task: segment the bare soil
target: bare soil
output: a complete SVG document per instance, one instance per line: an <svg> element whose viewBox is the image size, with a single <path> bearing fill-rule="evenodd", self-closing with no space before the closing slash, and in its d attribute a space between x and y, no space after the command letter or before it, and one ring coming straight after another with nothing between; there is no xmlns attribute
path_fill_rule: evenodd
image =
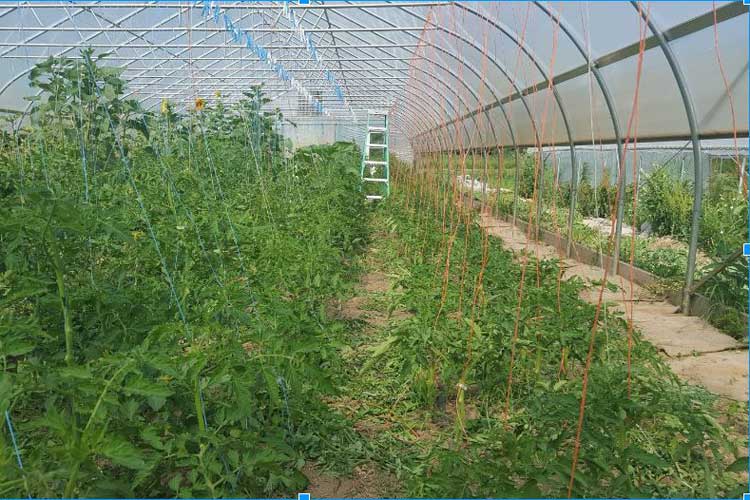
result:
<svg viewBox="0 0 750 500"><path fill-rule="evenodd" d="M379 469L376 465L367 463L355 467L351 477L340 477L320 472L314 464L307 464L301 469L310 482L307 491L314 498L386 498L399 496L398 482L394 476Z"/></svg>
<svg viewBox="0 0 750 500"><path fill-rule="evenodd" d="M386 274L378 272L370 272L361 277L360 286L366 293L380 293L388 291L390 287L390 280Z"/></svg>
<svg viewBox="0 0 750 500"><path fill-rule="evenodd" d="M309 480L308 492L315 498L387 498L400 496L401 488L400 483L396 477L372 463L361 464L355 467L350 478L321 472L316 465L307 463L301 470ZM372 270L361 276L353 296L344 301L331 301L327 307L327 315L350 321L361 321L365 323L364 333L372 334L386 327L391 322L404 320L414 315L410 312L398 309L389 314L376 305L376 299L381 299L392 289L390 277L382 272ZM354 427L361 435L371 438L389 429L393 423L385 416L357 419L356 413L363 403L355 398L339 396L326 401L329 406L354 419ZM372 268L379 268L380 264L372 248L366 259L368 266Z"/></svg>
<svg viewBox="0 0 750 500"><path fill-rule="evenodd" d="M602 235L607 236L611 235L612 228L611 219L607 218L589 217L583 218L583 224L591 229L599 231ZM625 236L632 236L634 232L632 227L630 225L623 223L622 226L622 234Z"/></svg>

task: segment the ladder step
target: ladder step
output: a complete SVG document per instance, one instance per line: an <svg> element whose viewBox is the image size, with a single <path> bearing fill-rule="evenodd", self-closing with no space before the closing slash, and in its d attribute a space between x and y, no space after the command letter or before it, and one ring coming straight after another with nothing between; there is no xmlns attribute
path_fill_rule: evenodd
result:
<svg viewBox="0 0 750 500"><path fill-rule="evenodd" d="M372 133L373 132L377 132L379 133L388 131L386 127L379 127L371 126L369 127L368 128L368 132Z"/></svg>
<svg viewBox="0 0 750 500"><path fill-rule="evenodd" d="M377 165L384 166L388 164L388 162L384 161L365 160L364 163L367 165Z"/></svg>
<svg viewBox="0 0 750 500"><path fill-rule="evenodd" d="M379 200L383 199L383 196L377 195L367 195L366 198L368 200Z"/></svg>
<svg viewBox="0 0 750 500"><path fill-rule="evenodd" d="M388 179L384 178L369 178L365 177L367 178L363 178L363 181L372 182L378 182L387 183L388 181Z"/></svg>
<svg viewBox="0 0 750 500"><path fill-rule="evenodd" d="M388 147L388 145L386 144L371 143L367 143L367 147L370 148L379 148L384 149Z"/></svg>

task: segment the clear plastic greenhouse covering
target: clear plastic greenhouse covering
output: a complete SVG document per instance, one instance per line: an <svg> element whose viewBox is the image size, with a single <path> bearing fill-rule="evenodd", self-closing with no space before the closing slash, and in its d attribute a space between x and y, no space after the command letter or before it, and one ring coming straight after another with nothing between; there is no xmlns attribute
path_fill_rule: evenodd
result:
<svg viewBox="0 0 750 500"><path fill-rule="evenodd" d="M130 91L147 109L157 109L165 99L179 107L191 107L196 99L234 101L251 85L263 84L271 98L268 108L278 108L293 121L336 124L339 135L359 137L368 109L389 109L392 126L392 150L406 158L423 151L510 147L590 144L675 140L701 140L747 136L748 8L739 2L309 2L0 2L0 107L23 112L29 107L28 71L49 56L81 57L81 50L90 46L97 54L107 54L103 64L121 67Z"/></svg>

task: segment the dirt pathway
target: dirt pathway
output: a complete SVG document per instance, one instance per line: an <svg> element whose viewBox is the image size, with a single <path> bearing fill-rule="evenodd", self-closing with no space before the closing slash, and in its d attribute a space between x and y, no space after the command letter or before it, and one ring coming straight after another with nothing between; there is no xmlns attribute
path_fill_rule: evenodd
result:
<svg viewBox="0 0 750 500"><path fill-rule="evenodd" d="M307 464L301 469L310 482L306 491L313 498L336 498L340 499L355 498L387 498L396 496L394 486L396 481L391 475L384 472L373 464L365 464L355 467L351 477L339 477L319 472L313 464Z"/></svg>
<svg viewBox="0 0 750 500"><path fill-rule="evenodd" d="M676 307L620 276L608 277L608 283L617 286L616 290L605 289L604 298L609 308L620 309L628 315L632 306L634 324L643 333L643 337L659 349L674 372L685 381L702 386L716 394L740 401L748 401L748 351L733 338L720 332L701 318L685 316L676 312ZM480 224L488 229L489 234L502 240L509 249L517 253L526 251L539 258L560 258L556 249L542 242L527 242L525 232L509 223L485 214L480 217ZM579 276L589 283L602 281L604 269L584 264L572 259L561 259L566 267L564 278ZM598 301L599 287L593 286L580 295L584 299L594 304Z"/></svg>
<svg viewBox="0 0 750 500"><path fill-rule="evenodd" d="M389 324L408 318L411 314L402 310L387 311L388 294L392 292L392 278L381 271L385 268L376 245L368 249L364 263L367 270L361 277L352 297L342 302L336 301L329 304L327 312L332 317L351 322L361 322L362 329L353 329L351 350L344 354L350 361L352 365L358 365L360 358L370 356L368 349L372 342L382 340L382 336ZM313 498L388 498L400 496L402 488L397 478L374 463L368 462L356 466L350 476L344 477L321 472L315 464L307 464L301 469L310 482L307 490ZM370 436L385 429L381 421L358 417L358 411L369 406L366 400L356 400L356 391L347 390L340 396L327 403L352 419L354 427L362 436ZM388 236L375 234L375 238L383 238Z"/></svg>

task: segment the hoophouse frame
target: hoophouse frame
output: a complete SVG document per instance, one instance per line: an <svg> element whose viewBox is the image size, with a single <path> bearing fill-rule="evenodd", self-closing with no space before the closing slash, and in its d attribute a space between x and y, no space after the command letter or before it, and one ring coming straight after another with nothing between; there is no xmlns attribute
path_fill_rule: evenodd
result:
<svg viewBox="0 0 750 500"><path fill-rule="evenodd" d="M97 53L109 53L104 63L119 67L129 84L129 96L140 100L146 109L156 109L165 98L185 110L199 97L209 101L236 102L248 86L262 83L272 100L268 108L277 108L295 122L363 127L368 109L389 109L393 126L392 151L404 158L419 158L423 155L496 151L560 146L567 148L572 168L567 235L570 254L578 177L576 146L613 143L617 148L618 196L613 254L618 257L624 217L626 155L637 144L683 139L692 147L694 190L683 308L689 314L698 247L705 169L701 162L702 140L748 137L748 7L739 2L578 2L316 1L309 2L87 1L76 2L0 1L0 58L5 64L0 76L0 108L25 112L30 105L22 99L30 93L26 78L33 65L51 56L80 58L79 50L90 46ZM520 165L515 154L516 195ZM642 62L645 81L635 78ZM630 127L634 108L639 127Z"/></svg>

